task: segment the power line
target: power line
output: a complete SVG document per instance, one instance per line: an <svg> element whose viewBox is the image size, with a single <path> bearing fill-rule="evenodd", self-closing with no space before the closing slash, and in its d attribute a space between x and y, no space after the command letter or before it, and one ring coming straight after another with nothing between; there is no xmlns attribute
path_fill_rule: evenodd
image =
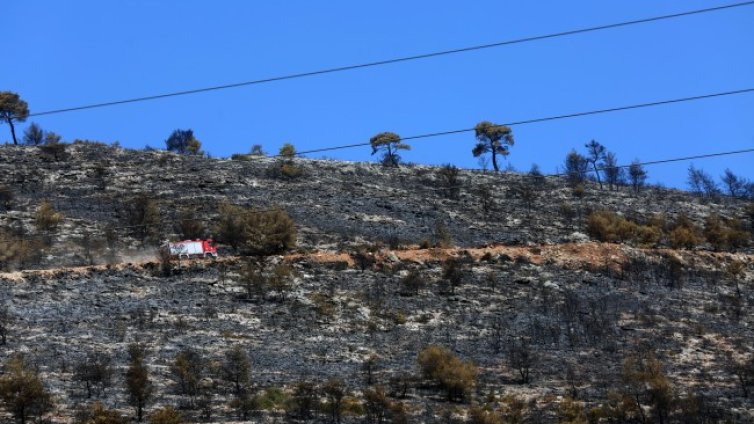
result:
<svg viewBox="0 0 754 424"><path fill-rule="evenodd" d="M695 96L664 100L595 110L550 116L522 120L501 124L508 126L517 126L572 118L595 115L651 107L680 103L754 92L754 88L747 88L737 90L707 94ZM401 141L408 140L416 140L470 132L474 131L474 128L459 129L415 135L406 137L401 137ZM297 152L296 155L301 155L353 148L358 147L371 146L369 142L360 143L320 148ZM285 155L274 155L268 157L280 157Z"/></svg>
<svg viewBox="0 0 754 424"><path fill-rule="evenodd" d="M261 79L194 89L92 104L51 110L29 114L28 117L65 113L70 112L167 98L242 87L315 76L399 63L500 47L599 31L701 14L754 5L754 1L747 1L725 5L633 20L534 36L508 40L498 42L432 52L383 60L284 75Z"/></svg>

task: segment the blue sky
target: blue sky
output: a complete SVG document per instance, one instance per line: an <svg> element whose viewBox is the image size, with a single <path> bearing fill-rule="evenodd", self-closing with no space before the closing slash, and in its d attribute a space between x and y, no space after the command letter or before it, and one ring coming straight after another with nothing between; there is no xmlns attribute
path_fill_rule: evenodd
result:
<svg viewBox="0 0 754 424"><path fill-rule="evenodd" d="M380 67L114 107L31 118L20 130L33 121L71 141L76 138L119 142L125 147L162 146L172 130L191 128L213 156L228 156L260 143L270 153L289 141L300 150L363 142L379 131L393 131L403 136L472 127L481 119L503 122L723 91L754 87L754 6L679 19ZM1 31L6 47L0 73L0 89L18 92L29 104L32 112L235 82L474 45L721 5L733 1L471 1L297 1L275 2L229 1L151 1L105 2L92 0L4 2ZM754 147L754 93L736 96L513 128L516 141L508 160L521 170L537 162L544 172L554 172L569 150L595 139L617 153L620 162L659 159ZM476 168L477 160L471 156L473 133L414 141L404 160ZM753 154L694 162L698 166L717 176L727 167L754 180ZM684 187L687 163L648 168L651 181ZM369 147L327 153L328 157L351 160L372 160ZM8 125L1 125L0 141L11 140Z"/></svg>

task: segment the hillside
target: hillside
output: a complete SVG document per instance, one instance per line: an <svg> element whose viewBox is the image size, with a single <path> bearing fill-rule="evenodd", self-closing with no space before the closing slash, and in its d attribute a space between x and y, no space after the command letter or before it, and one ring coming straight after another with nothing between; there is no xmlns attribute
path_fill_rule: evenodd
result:
<svg viewBox="0 0 754 424"><path fill-rule="evenodd" d="M710 216L751 237L751 205L732 199L702 199L681 191L647 187L637 193L627 187L601 189L593 182L576 191L561 178L460 171L454 181L442 168L415 166L387 169L376 164L297 159L298 177L279 175L279 159L256 157L240 160L213 159L78 143L56 154L31 147L0 147L0 182L13 196L0 215L4 252L25 242L28 253L4 256L0 284L4 304L0 328L7 338L0 362L21 352L52 394L53 409L45 416L53 422L69 422L94 399L130 418L134 413L124 383L131 344L141 342L154 387L147 412L169 405L178 409L188 422L277 422L375 422L726 422L754 421L754 373L752 319L754 260L750 241L731 243L724 252L710 235ZM205 236L216 236L222 202L263 209L279 207L292 216L298 234L295 249L250 259L222 243L220 259L169 263L157 259L155 241L178 238L184 221L200 222ZM592 211L614 211L637 227L641 240L596 241ZM251 383L240 394L226 375L228 352L237 346L251 359ZM111 358L112 378L88 396L78 371L96 363L94 353ZM158 215L148 241L128 212L140 194L154 202ZM63 219L46 233L38 230L38 208L46 198ZM435 371L421 368L416 359L429 346L444 346L461 361L434 356ZM680 250L673 229L686 219L701 232L694 245ZM178 377L175 362L178 353L193 351L193 385Z"/></svg>

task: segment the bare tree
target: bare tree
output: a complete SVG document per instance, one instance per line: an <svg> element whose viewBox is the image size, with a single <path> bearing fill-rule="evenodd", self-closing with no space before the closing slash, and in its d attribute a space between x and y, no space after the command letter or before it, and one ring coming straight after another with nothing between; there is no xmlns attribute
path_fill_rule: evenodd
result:
<svg viewBox="0 0 754 424"><path fill-rule="evenodd" d="M605 159L606 152L606 148L595 140L592 140L584 146L587 148L587 160L592 164L595 176L601 189L603 188L602 183L600 176L600 171L598 168L598 164Z"/></svg>
<svg viewBox="0 0 754 424"><path fill-rule="evenodd" d="M630 181L633 188L636 193L638 193L645 183L647 176L647 172L638 160L634 160L631 164L628 171Z"/></svg>
<svg viewBox="0 0 754 424"><path fill-rule="evenodd" d="M602 164L605 175L605 179L610 189L615 189L620 185L624 184L625 176L624 168L619 167L618 164L616 155L612 152L606 152Z"/></svg>
<svg viewBox="0 0 754 424"><path fill-rule="evenodd" d="M747 187L750 183L746 178L740 177L733 173L730 169L726 169L724 174L721 178L724 185L727 190L729 195L735 198L742 198L746 196Z"/></svg>
<svg viewBox="0 0 754 424"><path fill-rule="evenodd" d="M137 421L141 422L143 419L145 407L152 397L155 389L149 376L149 372L145 363L145 357L146 351L145 347L137 343L129 345L128 351L130 359L130 363L126 375L126 387L129 398L130 404L135 408Z"/></svg>

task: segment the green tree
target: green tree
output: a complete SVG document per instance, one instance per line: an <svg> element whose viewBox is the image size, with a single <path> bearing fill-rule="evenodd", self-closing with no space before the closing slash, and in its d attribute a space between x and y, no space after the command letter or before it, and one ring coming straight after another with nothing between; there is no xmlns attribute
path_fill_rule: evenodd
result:
<svg viewBox="0 0 754 424"><path fill-rule="evenodd" d="M25 424L31 418L43 415L51 409L51 396L44 387L43 383L35 371L29 368L21 356L12 357L6 367L6 373L0 379L0 399L5 407L14 417L18 423Z"/></svg>
<svg viewBox="0 0 754 424"><path fill-rule="evenodd" d="M481 121L475 127L475 134L477 143L471 152L475 158L487 153L491 153L494 171L499 172L499 166L497 160L498 153L504 157L508 156L510 147L514 145L514 140L512 131L508 126L495 124L488 121Z"/></svg>
<svg viewBox="0 0 754 424"><path fill-rule="evenodd" d="M13 121L24 122L29 115L28 104L20 98L20 96L16 93L8 91L2 91L0 94L0 118L6 121L10 127L14 145L18 145Z"/></svg>
<svg viewBox="0 0 754 424"><path fill-rule="evenodd" d="M408 144L402 143L399 135L392 132L382 132L377 134L370 139L370 143L372 148L372 155L382 151L382 165L389 167L399 167L401 159L400 155L398 153L399 150L410 150L411 148Z"/></svg>
<svg viewBox="0 0 754 424"><path fill-rule="evenodd" d="M278 156L280 159L279 163L274 164L271 170L273 176L282 177L291 180L301 176L302 174L302 169L295 164L294 160L297 154L295 147L289 143L285 143L279 150Z"/></svg>
<svg viewBox="0 0 754 424"><path fill-rule="evenodd" d="M294 159L297 153L294 145L290 143L284 143L279 150L279 156L286 160L291 161Z"/></svg>
<svg viewBox="0 0 754 424"><path fill-rule="evenodd" d="M136 418L140 423L143 419L144 409L151 398L154 390L153 385L149 377L149 372L145 363L144 358L146 351L144 347L138 343L134 343L129 346L128 350L130 361L126 374L126 387L130 403L136 409Z"/></svg>

